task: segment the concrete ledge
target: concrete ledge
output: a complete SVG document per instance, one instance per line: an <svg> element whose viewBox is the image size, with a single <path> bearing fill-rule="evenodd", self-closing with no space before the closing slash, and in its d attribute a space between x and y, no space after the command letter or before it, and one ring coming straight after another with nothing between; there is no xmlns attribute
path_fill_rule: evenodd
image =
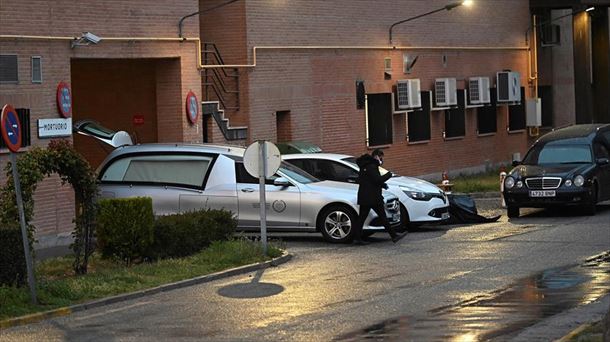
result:
<svg viewBox="0 0 610 342"><path fill-rule="evenodd" d="M248 273L262 269L274 267L287 262L293 258L292 254L286 253L284 255L265 262L247 265L197 277L138 291L114 296L89 302L32 314L0 321L0 329L4 329L16 326L28 324L51 318L69 315L74 312L82 311L146 296L158 293L209 282L220 279L242 274Z"/></svg>

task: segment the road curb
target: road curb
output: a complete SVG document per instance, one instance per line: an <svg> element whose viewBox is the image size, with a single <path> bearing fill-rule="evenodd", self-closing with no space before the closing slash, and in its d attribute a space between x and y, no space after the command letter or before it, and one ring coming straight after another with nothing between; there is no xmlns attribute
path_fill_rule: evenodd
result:
<svg viewBox="0 0 610 342"><path fill-rule="evenodd" d="M292 259L293 255L289 253L285 253L284 255L265 262L242 266L214 273L163 285L151 288L105 298L89 302L27 315L0 321L0 329L4 329L8 328L37 322L43 320L68 315L73 313L112 304L119 302L143 297L154 294L209 282L220 279L242 274L248 273L262 269L274 267L287 262Z"/></svg>

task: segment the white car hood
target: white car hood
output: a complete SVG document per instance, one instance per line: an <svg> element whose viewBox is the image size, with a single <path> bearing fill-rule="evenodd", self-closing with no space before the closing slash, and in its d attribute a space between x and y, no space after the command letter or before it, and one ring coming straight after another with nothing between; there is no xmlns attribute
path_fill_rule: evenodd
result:
<svg viewBox="0 0 610 342"><path fill-rule="evenodd" d="M400 176L398 177L393 177L388 180L387 184L391 185L402 186L407 186L415 190L428 193L438 193L442 190L435 185L431 183L421 179L404 176Z"/></svg>
<svg viewBox="0 0 610 342"><path fill-rule="evenodd" d="M341 182L333 181L320 181L322 182L309 183L305 185L309 188L314 191L327 192L331 193L335 193L339 192L355 196L357 195L359 184ZM382 194L385 199L391 198L395 198L397 197L390 192L383 190Z"/></svg>

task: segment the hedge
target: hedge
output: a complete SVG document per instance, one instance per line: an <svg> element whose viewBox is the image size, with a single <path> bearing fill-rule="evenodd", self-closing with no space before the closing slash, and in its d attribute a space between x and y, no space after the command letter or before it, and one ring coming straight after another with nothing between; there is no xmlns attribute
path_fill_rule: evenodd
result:
<svg viewBox="0 0 610 342"><path fill-rule="evenodd" d="M20 228L14 228L0 227L0 285L17 286L25 285L27 278L27 273L25 257L23 248L22 235Z"/></svg>
<svg viewBox="0 0 610 342"><path fill-rule="evenodd" d="M136 261L142 261L153 242L154 234L154 219L152 205L152 199L144 197L137 197L133 198L109 199L103 199L99 201L99 208L96 231L98 247L103 257L110 258L114 258L123 261L128 265Z"/></svg>
<svg viewBox="0 0 610 342"><path fill-rule="evenodd" d="M159 258L181 257L190 255L198 252L210 245L213 241L228 240L233 234L237 226L237 222L231 212L223 210L215 210L208 209L158 217L155 223L154 243L150 251L149 256L154 259Z"/></svg>

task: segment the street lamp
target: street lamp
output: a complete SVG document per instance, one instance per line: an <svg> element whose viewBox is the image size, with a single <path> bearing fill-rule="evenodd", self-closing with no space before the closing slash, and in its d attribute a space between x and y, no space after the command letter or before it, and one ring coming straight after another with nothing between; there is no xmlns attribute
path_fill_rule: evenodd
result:
<svg viewBox="0 0 610 342"><path fill-rule="evenodd" d="M390 26L389 33L389 41L392 45L392 31L394 26L410 21L426 16L445 10L449 11L454 8L458 7L462 5L469 6L472 4L472 0L463 0L451 3L443 7L426 13L409 18L394 23Z"/></svg>

